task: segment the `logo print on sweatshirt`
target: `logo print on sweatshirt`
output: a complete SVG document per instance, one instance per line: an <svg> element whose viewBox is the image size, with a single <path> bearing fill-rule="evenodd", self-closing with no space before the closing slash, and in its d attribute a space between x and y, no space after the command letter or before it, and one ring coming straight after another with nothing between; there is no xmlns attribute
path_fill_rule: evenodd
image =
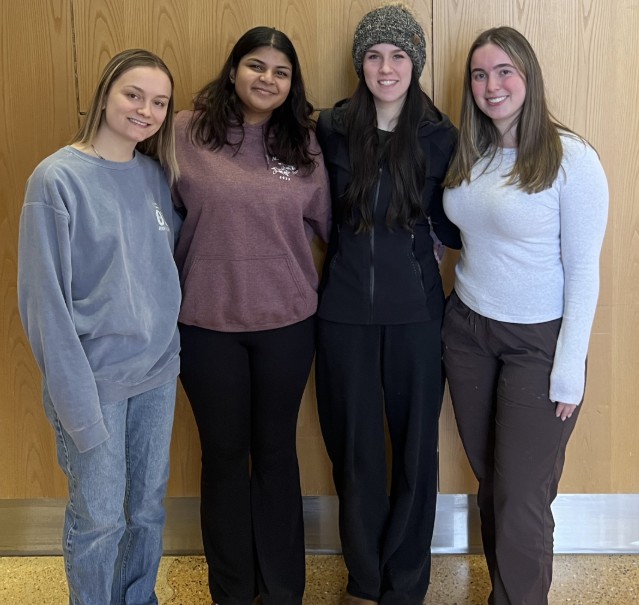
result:
<svg viewBox="0 0 639 605"><path fill-rule="evenodd" d="M159 231L170 231L170 229L166 222L166 221L160 208L157 203L154 202L153 204L155 208L155 212L157 221L159 226Z"/></svg>
<svg viewBox="0 0 639 605"><path fill-rule="evenodd" d="M273 175L279 175L279 179L289 181L291 180L291 175L295 175L298 173L298 169L293 165L282 164L277 157L273 156L271 161L279 163L277 167L273 167L271 168Z"/></svg>

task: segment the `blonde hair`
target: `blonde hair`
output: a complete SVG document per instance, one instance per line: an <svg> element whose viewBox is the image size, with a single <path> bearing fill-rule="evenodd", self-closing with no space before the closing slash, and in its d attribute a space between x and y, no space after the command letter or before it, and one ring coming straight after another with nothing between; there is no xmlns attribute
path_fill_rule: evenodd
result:
<svg viewBox="0 0 639 605"><path fill-rule="evenodd" d="M70 142L90 145L94 139L101 123L103 110L105 106L107 97L114 82L126 72L136 67L151 67L159 69L168 76L171 86L171 95L168 103L166 117L159 130L152 136L137 144L136 149L158 161L165 170L170 186L179 178L179 170L175 154L175 143L173 122L174 116L174 83L173 78L168 68L162 59L153 53L142 49L129 49L116 54L109 62L104 69L95 90L85 119L83 124Z"/></svg>

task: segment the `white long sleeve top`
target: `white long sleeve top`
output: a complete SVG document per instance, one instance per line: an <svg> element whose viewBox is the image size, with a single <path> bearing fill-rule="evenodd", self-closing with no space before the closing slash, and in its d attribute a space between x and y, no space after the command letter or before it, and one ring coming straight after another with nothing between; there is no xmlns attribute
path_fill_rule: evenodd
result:
<svg viewBox="0 0 639 605"><path fill-rule="evenodd" d="M455 272L455 289L459 297L469 308L486 317L504 322L530 324L562 319L550 382L550 400L578 405L583 398L587 350L599 292L599 259L607 220L608 200L607 180L597 154L586 142L569 135L561 135L564 155L560 171L551 188L536 194L528 194L515 186L505 184L516 157L517 149L499 148L494 159L482 158L473 168L470 181L444 192L444 208L449 219L460 227L463 247Z"/></svg>

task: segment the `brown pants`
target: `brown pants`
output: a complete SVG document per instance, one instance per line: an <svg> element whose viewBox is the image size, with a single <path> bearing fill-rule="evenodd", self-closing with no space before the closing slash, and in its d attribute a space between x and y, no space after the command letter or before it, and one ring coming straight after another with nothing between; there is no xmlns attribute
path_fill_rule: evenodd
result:
<svg viewBox="0 0 639 605"><path fill-rule="evenodd" d="M488 602L495 605L547 605L552 575L554 521L551 509L563 468L566 445L575 425L580 407L564 422L555 416L555 404L548 399L549 382L561 319L537 324L518 324L495 321L473 312L453 293L448 301L443 324L444 362L459 432L473 471L479 482L478 501L481 517L483 545L493 589Z"/></svg>

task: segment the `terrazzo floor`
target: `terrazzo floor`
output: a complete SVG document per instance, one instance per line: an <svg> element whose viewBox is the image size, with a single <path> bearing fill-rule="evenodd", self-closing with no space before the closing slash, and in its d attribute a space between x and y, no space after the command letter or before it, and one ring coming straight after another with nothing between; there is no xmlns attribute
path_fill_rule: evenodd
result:
<svg viewBox="0 0 639 605"><path fill-rule="evenodd" d="M555 557L554 578L549 605L639 605L639 556L621 555L563 555ZM61 557L0 557L0 605L66 605L68 598ZM433 557L432 579L425 605L485 605L488 590L488 577L482 556L439 555ZM163 557L158 576L157 593L160 605L210 605L206 580L206 566L202 557ZM342 557L330 555L307 556L307 584L304 605L339 605L345 582L346 574Z"/></svg>

